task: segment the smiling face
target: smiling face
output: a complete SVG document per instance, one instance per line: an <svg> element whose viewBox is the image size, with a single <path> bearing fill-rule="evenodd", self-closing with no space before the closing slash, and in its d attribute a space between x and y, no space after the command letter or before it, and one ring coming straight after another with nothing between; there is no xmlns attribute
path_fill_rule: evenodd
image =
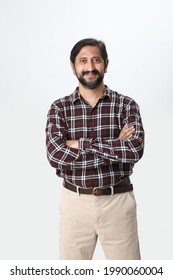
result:
<svg viewBox="0 0 173 280"><path fill-rule="evenodd" d="M108 59L105 64L100 52L99 47L87 45L82 48L76 57L74 64L72 64L73 73L75 74L78 79L80 84L84 87L90 89L94 89L96 88L103 82L104 74L106 70L108 63Z"/></svg>

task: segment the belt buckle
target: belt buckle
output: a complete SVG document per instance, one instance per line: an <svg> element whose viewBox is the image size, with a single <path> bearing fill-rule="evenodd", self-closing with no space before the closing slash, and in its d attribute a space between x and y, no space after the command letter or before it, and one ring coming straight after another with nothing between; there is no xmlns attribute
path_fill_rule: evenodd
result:
<svg viewBox="0 0 173 280"><path fill-rule="evenodd" d="M97 196L102 195L102 191L101 193L102 189L101 187L94 187L92 193L93 195Z"/></svg>

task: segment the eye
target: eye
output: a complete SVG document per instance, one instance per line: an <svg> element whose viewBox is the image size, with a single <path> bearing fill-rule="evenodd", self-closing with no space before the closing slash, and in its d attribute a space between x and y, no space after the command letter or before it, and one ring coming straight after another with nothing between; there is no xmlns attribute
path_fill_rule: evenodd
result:
<svg viewBox="0 0 173 280"><path fill-rule="evenodd" d="M94 57L96 58L93 58L93 63L97 64L102 62L101 58L97 57Z"/></svg>
<svg viewBox="0 0 173 280"><path fill-rule="evenodd" d="M88 61L84 58L81 58L79 61L80 64L84 64Z"/></svg>

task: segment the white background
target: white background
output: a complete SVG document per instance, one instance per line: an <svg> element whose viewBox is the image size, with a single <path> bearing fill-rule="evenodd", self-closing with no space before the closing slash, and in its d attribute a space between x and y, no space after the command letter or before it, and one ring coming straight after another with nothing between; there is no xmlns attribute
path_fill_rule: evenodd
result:
<svg viewBox="0 0 173 280"><path fill-rule="evenodd" d="M134 98L140 106L146 134L145 152L143 157L134 169L133 180L138 208L138 219L142 258L147 260L152 259L173 259L173 226L172 217L173 209L172 152L173 88L173 4L172 0L90 0L86 1L76 0L0 0L0 7L0 145L0 259L58 259L59 219L59 201L62 181L55 175L55 171L49 164L46 157L45 138L45 129L47 113L52 102L57 99L73 92L77 85L77 81L70 68L69 59L70 52L73 46L78 40L88 37L93 37L103 40L106 44L110 61L108 72L105 77L105 83L112 89ZM104 255L99 242L94 255L94 259L104 259Z"/></svg>

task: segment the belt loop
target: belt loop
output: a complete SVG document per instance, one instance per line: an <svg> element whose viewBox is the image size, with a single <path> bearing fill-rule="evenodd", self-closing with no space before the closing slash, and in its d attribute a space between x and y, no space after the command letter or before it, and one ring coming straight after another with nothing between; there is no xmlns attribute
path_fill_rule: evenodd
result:
<svg viewBox="0 0 173 280"><path fill-rule="evenodd" d="M114 190L113 186L110 186L111 190L111 195L114 195Z"/></svg>
<svg viewBox="0 0 173 280"><path fill-rule="evenodd" d="M78 195L79 197L80 195L79 188L81 187L77 186L76 187L76 191Z"/></svg>

